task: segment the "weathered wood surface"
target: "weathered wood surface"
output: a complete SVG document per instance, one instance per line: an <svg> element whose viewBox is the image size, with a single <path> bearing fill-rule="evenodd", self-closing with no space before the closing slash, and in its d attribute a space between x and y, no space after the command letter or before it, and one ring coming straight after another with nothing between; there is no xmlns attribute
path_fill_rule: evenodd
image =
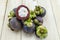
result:
<svg viewBox="0 0 60 40"><path fill-rule="evenodd" d="M0 38L1 36L3 27L2 27L4 22L4 18L6 6L7 0L0 0Z"/></svg>
<svg viewBox="0 0 60 40"><path fill-rule="evenodd" d="M2 29L1 32L1 40L41 40L35 36L35 34L30 35L25 33L22 31L16 33L16 32L11 31L7 25L8 23L8 15L9 13L12 9L17 7L22 4L27 5L25 6L29 7L30 10L33 10L35 5L39 5L45 8L47 12L45 17L43 18L44 20L44 24L43 25L47 27L48 31L48 35L46 39L42 39L45 40L59 40L58 30L57 32L57 30L55 21L53 12L52 7L50 0L38 0L38 3L37 0L28 0L30 1L26 0L8 0L6 12L5 17L4 17L4 13L2 14L3 16L2 17L4 18L0 19L3 20L4 19L4 23L2 23L3 21L1 21L1 25L3 24L4 25L0 27L3 27L3 29L1 28Z"/></svg>
<svg viewBox="0 0 60 40"><path fill-rule="evenodd" d="M60 0L51 0L51 2L54 14L56 24L59 35L60 37Z"/></svg>

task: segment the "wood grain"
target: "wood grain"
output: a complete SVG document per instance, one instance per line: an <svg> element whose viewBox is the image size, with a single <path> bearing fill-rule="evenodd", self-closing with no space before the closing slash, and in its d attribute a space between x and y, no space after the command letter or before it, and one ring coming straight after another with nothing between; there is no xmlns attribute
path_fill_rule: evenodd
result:
<svg viewBox="0 0 60 40"><path fill-rule="evenodd" d="M8 0L0 0L0 39L1 37L2 32L3 26L2 28L4 21L4 19L3 21L5 12L6 6L6 1Z"/></svg>
<svg viewBox="0 0 60 40"><path fill-rule="evenodd" d="M48 35L46 39L42 39L45 40L59 40L59 36L57 30L55 20L53 14L52 8L51 5L50 0L28 0L30 1L26 0L8 0L7 11L6 9L5 20L3 26L2 35L1 36L1 40L41 40L34 35L36 34L32 34L32 35L24 33L23 30L19 32L15 32L11 31L7 25L8 23L8 15L9 13L12 9L17 7L22 4L26 5L30 10L33 10L35 6L35 5L39 5L45 8L46 10L46 15L47 16L43 17L44 22L43 25L47 27L48 31Z"/></svg>
<svg viewBox="0 0 60 40"><path fill-rule="evenodd" d="M51 0L51 2L53 10L56 23L57 29L60 37L60 0ZM53 3L53 1L54 1L54 2Z"/></svg>

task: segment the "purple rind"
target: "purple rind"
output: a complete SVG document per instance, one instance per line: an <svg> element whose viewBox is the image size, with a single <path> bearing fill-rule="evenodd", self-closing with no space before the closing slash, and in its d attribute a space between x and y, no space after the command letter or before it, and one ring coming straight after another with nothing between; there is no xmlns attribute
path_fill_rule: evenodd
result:
<svg viewBox="0 0 60 40"><path fill-rule="evenodd" d="M31 33L29 34L34 33L35 29L35 25L34 23L32 27L29 27L26 25L23 26L23 31L27 33Z"/></svg>
<svg viewBox="0 0 60 40"><path fill-rule="evenodd" d="M10 27L14 32L14 30L17 31L21 29L22 29L21 21L20 23L16 18L17 17L13 17L9 22L10 23Z"/></svg>

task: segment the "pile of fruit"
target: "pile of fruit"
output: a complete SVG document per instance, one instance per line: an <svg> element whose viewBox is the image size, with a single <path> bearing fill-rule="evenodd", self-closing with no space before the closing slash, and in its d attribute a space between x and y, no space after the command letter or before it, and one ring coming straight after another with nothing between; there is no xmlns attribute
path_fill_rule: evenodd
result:
<svg viewBox="0 0 60 40"><path fill-rule="evenodd" d="M43 17L46 15L46 11L45 8L42 7L41 6L35 6L35 9L34 10L30 10L28 9L29 8L23 5L20 5L18 8L14 8L9 14L8 16L9 23L8 24L9 27L12 31L19 31L19 30L23 29L23 31L30 34L35 33L37 37L41 38L42 39L42 38L46 38L47 37L47 33L49 32L47 30L46 27L42 25L43 24ZM25 16L22 16L19 13L22 13L22 15L24 14ZM23 12L24 11L20 12L22 9L26 11ZM28 14L25 15L24 12ZM25 9L21 7L25 7ZM27 9L27 11L25 9ZM27 12L27 11L29 11ZM19 11L20 10L20 11Z"/></svg>

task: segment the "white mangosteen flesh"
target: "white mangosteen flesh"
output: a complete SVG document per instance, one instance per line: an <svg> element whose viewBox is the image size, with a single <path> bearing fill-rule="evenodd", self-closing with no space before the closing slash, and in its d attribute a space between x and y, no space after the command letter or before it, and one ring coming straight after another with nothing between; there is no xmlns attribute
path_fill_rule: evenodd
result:
<svg viewBox="0 0 60 40"><path fill-rule="evenodd" d="M25 7L21 7L18 12L18 15L21 17L26 17L28 15L28 11Z"/></svg>

